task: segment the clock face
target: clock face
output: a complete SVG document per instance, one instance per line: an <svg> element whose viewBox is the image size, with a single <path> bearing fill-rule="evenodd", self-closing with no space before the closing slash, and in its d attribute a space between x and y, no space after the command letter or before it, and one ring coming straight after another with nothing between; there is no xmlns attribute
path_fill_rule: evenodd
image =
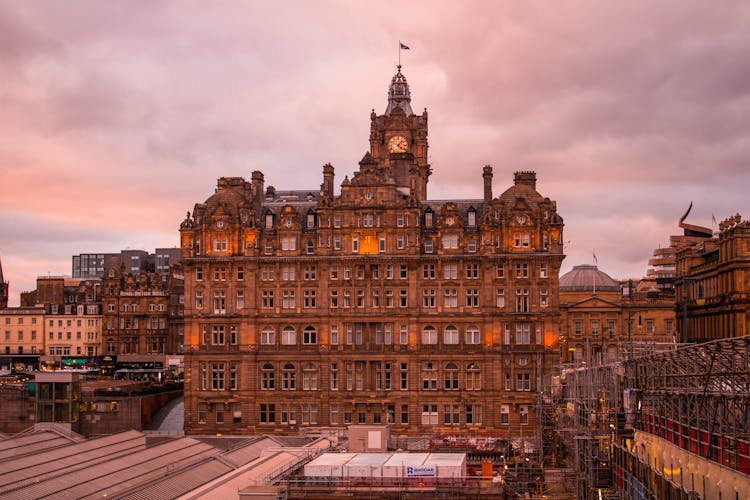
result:
<svg viewBox="0 0 750 500"><path fill-rule="evenodd" d="M527 219L525 215L519 215L521 216L517 216L516 221L517 219L518 224L522 225L525 224Z"/></svg>
<svg viewBox="0 0 750 500"><path fill-rule="evenodd" d="M408 147L408 142L404 137L400 136L392 136L388 142L388 146L389 152L394 153L402 153L407 151Z"/></svg>
<svg viewBox="0 0 750 500"><path fill-rule="evenodd" d="M222 229L224 226L224 221L222 220L218 220L216 224L217 228Z"/></svg>

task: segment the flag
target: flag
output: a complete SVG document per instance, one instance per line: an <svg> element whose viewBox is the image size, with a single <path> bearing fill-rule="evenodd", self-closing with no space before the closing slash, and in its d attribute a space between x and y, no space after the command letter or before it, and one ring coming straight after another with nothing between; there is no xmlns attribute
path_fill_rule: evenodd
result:
<svg viewBox="0 0 750 500"><path fill-rule="evenodd" d="M597 257L595 253L593 253L593 259L595 267L597 264L598 266L598 261Z"/></svg>
<svg viewBox="0 0 750 500"><path fill-rule="evenodd" d="M401 42L399 42L400 46L400 49L405 50L410 50L410 48L408 46Z"/></svg>
<svg viewBox="0 0 750 500"><path fill-rule="evenodd" d="M714 214L712 214L712 221L715 226L717 223L717 221Z"/></svg>

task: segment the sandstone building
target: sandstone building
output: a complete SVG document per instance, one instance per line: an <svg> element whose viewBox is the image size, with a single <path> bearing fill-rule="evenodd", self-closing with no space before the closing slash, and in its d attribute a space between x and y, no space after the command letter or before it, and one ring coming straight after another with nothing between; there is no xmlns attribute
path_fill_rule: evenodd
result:
<svg viewBox="0 0 750 500"><path fill-rule="evenodd" d="M537 393L549 364L558 357L558 276L563 254L563 222L553 201L537 193L535 172L515 172L512 185L499 196L492 196L493 168L482 169L483 199L428 200L428 114L413 114L409 87L400 67L390 85L385 113L370 116L369 148L351 179L344 177L338 195L334 189L334 167L325 164L320 189L284 191L265 186L263 173L254 171L249 182L242 178L219 178L215 193L186 216L180 228L185 290L185 432L192 433L296 432L300 427L390 423L395 434L429 434L491 429L509 438L534 437L537 431Z"/></svg>
<svg viewBox="0 0 750 500"><path fill-rule="evenodd" d="M738 214L721 222L718 236L710 239L705 238L699 243L681 248L676 254L676 276L675 289L681 336L685 342L700 342L730 337L741 337L750 334L750 223Z"/></svg>
<svg viewBox="0 0 750 500"><path fill-rule="evenodd" d="M677 333L674 296L671 289L659 289L656 278L646 278L637 281L617 282L593 265L576 265L572 270L560 277L560 306L562 322L561 341L563 363L608 363L621 360L631 354L640 355L659 351L673 347Z"/></svg>

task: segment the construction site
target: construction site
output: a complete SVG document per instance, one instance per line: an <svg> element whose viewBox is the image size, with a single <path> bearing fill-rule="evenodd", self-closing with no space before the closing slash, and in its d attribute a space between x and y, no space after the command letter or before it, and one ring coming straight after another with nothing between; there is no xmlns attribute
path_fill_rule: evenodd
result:
<svg viewBox="0 0 750 500"><path fill-rule="evenodd" d="M574 468L576 481L576 499L635 499L646 498L663 499L704 498L740 499L750 498L750 459L748 452L750 421L750 336L675 347L663 352L644 354L625 345L623 360L615 363L561 369L559 389L555 394L558 439L572 446L567 462Z"/></svg>

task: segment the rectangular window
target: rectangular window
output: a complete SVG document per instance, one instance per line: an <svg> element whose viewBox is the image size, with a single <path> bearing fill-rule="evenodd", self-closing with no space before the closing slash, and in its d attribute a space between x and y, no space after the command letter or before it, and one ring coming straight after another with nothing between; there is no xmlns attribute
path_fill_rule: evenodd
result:
<svg viewBox="0 0 750 500"><path fill-rule="evenodd" d="M399 289L399 307L404 308L408 307L408 294L406 289Z"/></svg>
<svg viewBox="0 0 750 500"><path fill-rule="evenodd" d="M226 252L228 247L228 242L226 237L220 237L214 239L214 251L221 252Z"/></svg>
<svg viewBox="0 0 750 500"><path fill-rule="evenodd" d="M303 274L303 278L305 281L309 281L316 280L316 266L305 266L304 269Z"/></svg>
<svg viewBox="0 0 750 500"><path fill-rule="evenodd" d="M214 281L226 281L227 279L227 271L226 267L218 267L214 269L213 277Z"/></svg>
<svg viewBox="0 0 750 500"><path fill-rule="evenodd" d="M330 368L331 386L331 390L339 390L339 380L338 363L331 363Z"/></svg>
<svg viewBox="0 0 750 500"><path fill-rule="evenodd" d="M465 289L466 297L466 307L475 308L479 307L479 289Z"/></svg>
<svg viewBox="0 0 750 500"><path fill-rule="evenodd" d="M539 273L539 277L542 278L547 278L548 276L548 264L546 263L541 263L540 266Z"/></svg>
<svg viewBox="0 0 750 500"><path fill-rule="evenodd" d="M213 293L213 314L226 314L226 290L215 290Z"/></svg>
<svg viewBox="0 0 750 500"><path fill-rule="evenodd" d="M466 275L466 279L478 279L479 277L479 264L477 263L468 263L470 264L466 264L466 269L465 267Z"/></svg>
<svg viewBox="0 0 750 500"><path fill-rule="evenodd" d="M435 279L436 275L436 273L435 264L424 264L423 267L423 279Z"/></svg>
<svg viewBox="0 0 750 500"><path fill-rule="evenodd" d="M275 404L260 404L260 423L275 423Z"/></svg>
<svg viewBox="0 0 750 500"><path fill-rule="evenodd" d="M198 309L202 309L203 307L203 291L201 290L196 290L195 295L195 308Z"/></svg>
<svg viewBox="0 0 750 500"><path fill-rule="evenodd" d="M496 307L500 308L504 308L505 306L505 298L504 289L500 288L496 290Z"/></svg>
<svg viewBox="0 0 750 500"><path fill-rule="evenodd" d="M338 345L339 343L339 334L338 325L331 325L330 328L330 344L333 345Z"/></svg>
<svg viewBox="0 0 750 500"><path fill-rule="evenodd" d="M238 363L232 362L230 365L230 382L229 389L233 391L239 389L238 382L239 378L238 377Z"/></svg>
<svg viewBox="0 0 750 500"><path fill-rule="evenodd" d="M448 233L450 234L444 234L442 238L443 248L446 249L458 249L458 234Z"/></svg>
<svg viewBox="0 0 750 500"><path fill-rule="evenodd" d="M541 288L540 291L540 306L543 307L548 307L549 303L548 302L548 289L546 288Z"/></svg>
<svg viewBox="0 0 750 500"><path fill-rule="evenodd" d="M457 308L457 289L444 289L444 308Z"/></svg>
<svg viewBox="0 0 750 500"><path fill-rule="evenodd" d="M423 307L428 308L436 308L436 290L432 289L423 289Z"/></svg>
<svg viewBox="0 0 750 500"><path fill-rule="evenodd" d="M665 331L667 335L672 335L673 333L673 321L671 320L665 320ZM614 321L612 321L612 328L614 331Z"/></svg>
<svg viewBox="0 0 750 500"><path fill-rule="evenodd" d="M335 250L340 250L341 248L341 236L339 235L334 235L333 243L334 249Z"/></svg>
<svg viewBox="0 0 750 500"><path fill-rule="evenodd" d="M402 362L400 365L400 383L399 388L403 391L408 390L408 363Z"/></svg>
<svg viewBox="0 0 750 500"><path fill-rule="evenodd" d="M528 278L528 263L516 263L515 266L515 270L516 278Z"/></svg>
<svg viewBox="0 0 750 500"><path fill-rule="evenodd" d="M424 251L429 254L434 252L434 249L433 240L429 238L424 240Z"/></svg>
<svg viewBox="0 0 750 500"><path fill-rule="evenodd" d="M196 272L195 270L196 277L196 281L202 281L203 279L203 271L202 267L196 267Z"/></svg>
<svg viewBox="0 0 750 500"><path fill-rule="evenodd" d="M482 424L482 409L481 405L476 405L466 404L465 407L465 416L466 424L470 425L473 424Z"/></svg>
<svg viewBox="0 0 750 500"><path fill-rule="evenodd" d="M407 325L400 325L399 342L402 345L407 345L408 343L408 330Z"/></svg>
<svg viewBox="0 0 750 500"><path fill-rule="evenodd" d="M422 425L438 425L438 417L437 404L422 404L422 417L421 421Z"/></svg>
<svg viewBox="0 0 750 500"><path fill-rule="evenodd" d="M274 308L274 290L261 290L261 308Z"/></svg>
<svg viewBox="0 0 750 500"><path fill-rule="evenodd" d="M457 264L454 263L450 264L443 264L443 275L444 279L449 280L457 278Z"/></svg>
<svg viewBox="0 0 750 500"><path fill-rule="evenodd" d="M504 425L505 425L509 424L509 417L510 409L509 405L501 405L500 410L500 423Z"/></svg>
<svg viewBox="0 0 750 500"><path fill-rule="evenodd" d="M282 308L288 309L292 309L296 308L295 290L282 290Z"/></svg>
<svg viewBox="0 0 750 500"><path fill-rule="evenodd" d="M296 249L296 237L294 236L286 236L281 238L282 250L285 251L295 251Z"/></svg>
<svg viewBox="0 0 750 500"><path fill-rule="evenodd" d="M528 419L529 413L528 406L524 405L520 405L522 406L519 406L519 423L522 425L527 425L528 423Z"/></svg>
<svg viewBox="0 0 750 500"><path fill-rule="evenodd" d="M409 422L409 414L408 405L401 405L400 419L400 423L403 424L408 424Z"/></svg>
<svg viewBox="0 0 750 500"><path fill-rule="evenodd" d="M211 345L223 345L225 342L225 327L222 325L212 325L212 330Z"/></svg>
<svg viewBox="0 0 750 500"><path fill-rule="evenodd" d="M309 309L316 307L316 290L312 289L303 290L303 307Z"/></svg>
<svg viewBox="0 0 750 500"><path fill-rule="evenodd" d="M236 293L236 308L239 309L243 309L244 307L244 291L242 290L237 290Z"/></svg>
<svg viewBox="0 0 750 500"><path fill-rule="evenodd" d="M460 412L459 410L460 406L456 404L452 405L444 405L443 420L443 425L460 425Z"/></svg>
<svg viewBox="0 0 750 500"><path fill-rule="evenodd" d="M225 390L225 363L211 363L211 389L214 391L221 391Z"/></svg>
<svg viewBox="0 0 750 500"><path fill-rule="evenodd" d="M517 288L516 291L516 312L529 312L529 288Z"/></svg>
<svg viewBox="0 0 750 500"><path fill-rule="evenodd" d="M521 345L525 345L530 344L530 324L526 323L516 323L516 334L515 343Z"/></svg>
<svg viewBox="0 0 750 500"><path fill-rule="evenodd" d="M516 373L516 391L531 391L530 378L530 373Z"/></svg>
<svg viewBox="0 0 750 500"><path fill-rule="evenodd" d="M594 336L598 336L599 334L599 321L597 320L592 320L591 323L591 335Z"/></svg>
<svg viewBox="0 0 750 500"><path fill-rule="evenodd" d="M405 248L405 235L401 233L400 233L396 235L396 248L400 250Z"/></svg>
<svg viewBox="0 0 750 500"><path fill-rule="evenodd" d="M352 235L352 253L359 253L359 242L358 235Z"/></svg>

